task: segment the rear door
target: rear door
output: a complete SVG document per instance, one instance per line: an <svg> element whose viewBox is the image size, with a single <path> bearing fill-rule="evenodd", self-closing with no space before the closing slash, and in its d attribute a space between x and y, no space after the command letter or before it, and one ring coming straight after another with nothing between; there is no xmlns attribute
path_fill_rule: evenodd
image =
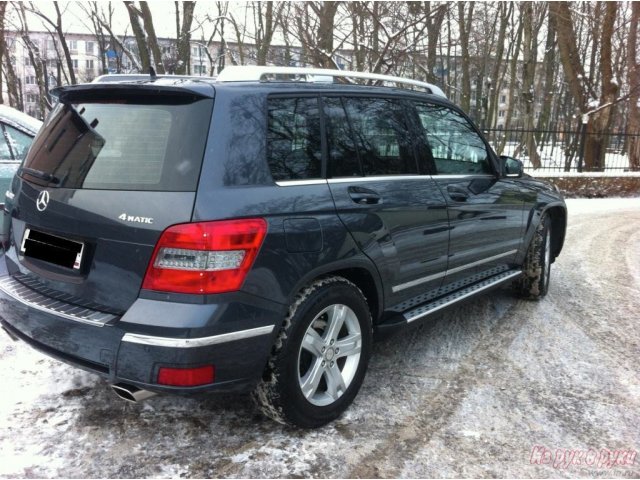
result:
<svg viewBox="0 0 640 480"><path fill-rule="evenodd" d="M446 199L450 225L449 258L445 283L451 285L474 277L478 280L506 270L511 266L522 241L524 202L519 187L509 180L501 179L492 162L491 153L487 145L468 119L459 112L447 106L418 102L415 104L436 171L433 177Z"/></svg>
<svg viewBox="0 0 640 480"><path fill-rule="evenodd" d="M447 262L448 224L445 201L436 184L418 162L415 140L411 134L405 101L389 98L350 97L323 97L327 130L329 162L328 182L340 217L362 250L376 265L383 279L386 305L390 306L429 292L435 295L442 281Z"/></svg>
<svg viewBox="0 0 640 480"><path fill-rule="evenodd" d="M11 212L12 245L6 256L10 273L34 287L65 295L76 303L108 311L125 311L136 298L154 247L162 231L169 225L190 221L213 107L213 89L198 92L173 87L108 85L66 90L61 97L62 101L51 114L32 146L19 173L19 181L14 184L14 200Z"/></svg>

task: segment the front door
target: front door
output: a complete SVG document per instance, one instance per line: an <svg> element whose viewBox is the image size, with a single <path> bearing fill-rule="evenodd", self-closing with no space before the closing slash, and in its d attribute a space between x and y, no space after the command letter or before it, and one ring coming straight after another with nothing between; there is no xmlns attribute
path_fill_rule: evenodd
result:
<svg viewBox="0 0 640 480"><path fill-rule="evenodd" d="M491 151L479 133L464 115L448 106L425 103L415 103L430 151L435 170L433 177L446 200L450 226L450 240L445 285L455 287L499 273L511 267L522 240L524 204L519 188L510 180L500 178L492 159Z"/></svg>

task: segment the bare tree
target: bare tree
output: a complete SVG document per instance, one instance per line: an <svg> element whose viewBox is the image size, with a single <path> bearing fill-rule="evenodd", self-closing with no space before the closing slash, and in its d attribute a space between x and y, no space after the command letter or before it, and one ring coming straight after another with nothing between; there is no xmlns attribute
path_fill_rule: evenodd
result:
<svg viewBox="0 0 640 480"><path fill-rule="evenodd" d="M281 18L281 14L283 7L283 2L253 2L255 31L256 61L258 65L266 65L267 60L273 37Z"/></svg>
<svg viewBox="0 0 640 480"><path fill-rule="evenodd" d="M628 36L627 65L627 82L630 89L627 131L630 136L628 140L628 146L629 166L632 171L640 171L640 63L638 60L638 54L640 15L640 2L632 2L632 7L630 27Z"/></svg>
<svg viewBox="0 0 640 480"><path fill-rule="evenodd" d="M487 124L490 129L494 126L494 113L496 112L503 83L501 78L501 74L503 67L503 60L505 43L507 28L512 16L514 10L514 6L513 2L501 2L498 6L498 16L500 19L498 32L495 47L495 57L493 60L493 67L491 77L493 84L493 92L489 92L488 106L487 110Z"/></svg>
<svg viewBox="0 0 640 480"><path fill-rule="evenodd" d="M53 30L57 36L59 45L62 49L66 64L68 77L71 84L76 84L77 80L74 69L73 62L66 38L62 20L63 14L67 11L65 6L65 12L60 10L59 2L55 1L53 3L56 14L55 20L50 18L38 9L34 3L35 2L29 2L28 7L24 8L42 19L45 25L49 25Z"/></svg>
<svg viewBox="0 0 640 480"><path fill-rule="evenodd" d="M314 66L326 68L335 68L333 57L334 49L333 45L334 39L334 20L339 6L339 2L331 1L311 2L303 2L294 4L295 10L295 16L296 28L295 35L303 46L303 52L307 53L310 61Z"/></svg>
<svg viewBox="0 0 640 480"><path fill-rule="evenodd" d="M534 169L540 168L541 161L533 131L535 119L535 101L536 97L534 87L538 50L537 33L541 27L546 13L546 5L541 3L523 2L522 6L523 10L524 37L523 48L523 64L521 96L524 118L524 133L521 145L517 148L525 147Z"/></svg>
<svg viewBox="0 0 640 480"><path fill-rule="evenodd" d="M153 64L157 73L164 74L165 70L162 59L162 56L155 31L152 15L147 1L140 1L140 10L143 21L144 28L147 35L147 42L153 58Z"/></svg>
<svg viewBox="0 0 640 480"><path fill-rule="evenodd" d="M101 17L108 18L110 25L114 10L112 3L106 3L107 9L107 14L101 14L101 5L97 2L89 2L78 4L79 8L83 11L87 18L89 23L83 22L87 28L91 30L95 36L97 42L99 55L99 60L101 67L101 73L105 75L108 71L108 62L107 53L109 45L114 43L110 36L109 30L103 27ZM115 45L111 45L111 50L115 52Z"/></svg>
<svg viewBox="0 0 640 480"><path fill-rule="evenodd" d="M19 20L21 24L21 37L24 44L27 49L30 62L34 69L36 81L39 92L38 99L40 118L44 119L49 110L53 107L48 97L46 73L44 67L44 62L40 54L40 50L31 39L29 35L29 28L27 22L25 3L19 3L18 7Z"/></svg>
<svg viewBox="0 0 640 480"><path fill-rule="evenodd" d="M144 30L140 22L142 15L141 11L136 6L134 1L124 1L129 17L131 26L136 42L142 70L142 72L148 72L151 64L150 52Z"/></svg>
<svg viewBox="0 0 640 480"><path fill-rule="evenodd" d="M461 64L462 70L462 79L461 77L462 89L461 108L468 112L471 105L471 88L469 46L469 39L475 2L458 2L458 19L460 34Z"/></svg>
<svg viewBox="0 0 640 480"><path fill-rule="evenodd" d="M181 26L179 19L179 10L176 3L176 13L177 25L180 25L179 34L177 38L177 50L179 61L176 70L176 74L191 74L190 61L191 33L191 27L193 20L193 15L195 7L195 1L187 1L181 2L182 8L182 21Z"/></svg>
<svg viewBox="0 0 640 480"><path fill-rule="evenodd" d="M2 66L5 55L6 46L5 33L5 17L7 2L2 2L0 5L0 67ZM3 87L3 70L4 69L0 68L0 104L4 104Z"/></svg>

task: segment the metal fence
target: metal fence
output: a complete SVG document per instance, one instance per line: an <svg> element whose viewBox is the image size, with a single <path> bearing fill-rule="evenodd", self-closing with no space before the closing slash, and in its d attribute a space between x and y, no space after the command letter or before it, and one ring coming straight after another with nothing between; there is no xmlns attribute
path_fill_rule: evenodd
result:
<svg viewBox="0 0 640 480"><path fill-rule="evenodd" d="M633 135L624 133L608 132L602 135L603 156L594 164L594 159L586 159L585 155L594 154L586 148L592 134L582 129L575 131L559 130L485 129L484 132L496 152L500 155L507 155L520 159L524 164L526 170L537 170L555 172L576 172L597 171L620 172L634 170L633 166L629 164L628 144L632 141L640 142L640 135ZM540 166L536 169L529 151L528 145L535 145Z"/></svg>

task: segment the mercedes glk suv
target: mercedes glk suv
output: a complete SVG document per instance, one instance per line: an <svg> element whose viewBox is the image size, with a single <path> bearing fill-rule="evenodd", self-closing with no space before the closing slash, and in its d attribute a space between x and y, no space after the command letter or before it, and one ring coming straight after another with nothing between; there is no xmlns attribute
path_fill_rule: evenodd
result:
<svg viewBox="0 0 640 480"><path fill-rule="evenodd" d="M143 76L103 78L91 84L60 87L53 92L59 101L36 138L6 196L1 236L3 256L0 260L0 318L6 332L53 357L103 376L125 399L136 400L158 393L250 390L263 411L275 420L304 427L317 427L338 417L351 403L364 380L373 337L423 319L469 297L509 282L525 297L540 298L548 291L550 267L564 245L566 204L555 188L525 176L518 160L497 156L474 124L433 85L402 78L343 71L265 67L230 67L215 79ZM362 78L378 86L353 83Z"/></svg>

